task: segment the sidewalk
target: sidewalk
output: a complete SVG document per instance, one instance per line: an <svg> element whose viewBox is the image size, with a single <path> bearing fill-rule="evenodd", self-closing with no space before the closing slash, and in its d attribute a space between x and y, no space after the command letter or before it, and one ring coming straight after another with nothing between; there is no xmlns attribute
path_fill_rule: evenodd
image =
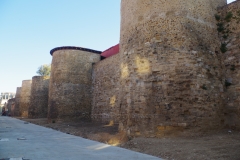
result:
<svg viewBox="0 0 240 160"><path fill-rule="evenodd" d="M9 117L0 116L0 159L18 158L17 160L57 160L113 160L156 160L160 158L147 155L116 147L111 146L101 143L85 139L75 136L63 133L52 129L46 128L29 123L26 123L23 121Z"/></svg>

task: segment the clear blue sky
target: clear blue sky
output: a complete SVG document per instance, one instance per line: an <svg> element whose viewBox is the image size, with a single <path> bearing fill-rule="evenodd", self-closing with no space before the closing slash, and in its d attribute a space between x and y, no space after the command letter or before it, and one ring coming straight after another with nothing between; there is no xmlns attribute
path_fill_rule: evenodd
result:
<svg viewBox="0 0 240 160"><path fill-rule="evenodd" d="M78 46L102 51L118 43L120 34L120 0L0 0L0 92L15 92L17 87L21 87L22 80L27 80L36 75L36 71L39 66L43 64L51 64L51 57L49 53L50 50L56 47L63 46Z"/></svg>

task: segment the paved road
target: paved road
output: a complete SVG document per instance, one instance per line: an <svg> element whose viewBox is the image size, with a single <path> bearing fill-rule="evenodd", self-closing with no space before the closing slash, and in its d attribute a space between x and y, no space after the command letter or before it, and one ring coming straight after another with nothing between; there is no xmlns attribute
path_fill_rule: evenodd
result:
<svg viewBox="0 0 240 160"><path fill-rule="evenodd" d="M9 117L0 116L0 159L7 159L12 158L12 160L20 160L24 159L31 160L96 160L137 160L160 160L158 158L144 154L139 153L116 147L111 146L79 137L67 134L47 128L28 123L27 124L23 121Z"/></svg>

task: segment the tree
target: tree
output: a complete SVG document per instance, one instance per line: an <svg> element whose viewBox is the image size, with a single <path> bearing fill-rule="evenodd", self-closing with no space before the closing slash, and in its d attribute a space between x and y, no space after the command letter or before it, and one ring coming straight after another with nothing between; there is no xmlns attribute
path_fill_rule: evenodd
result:
<svg viewBox="0 0 240 160"><path fill-rule="evenodd" d="M41 76L50 76L51 69L51 65L45 64L43 65L41 65L38 69L36 73Z"/></svg>

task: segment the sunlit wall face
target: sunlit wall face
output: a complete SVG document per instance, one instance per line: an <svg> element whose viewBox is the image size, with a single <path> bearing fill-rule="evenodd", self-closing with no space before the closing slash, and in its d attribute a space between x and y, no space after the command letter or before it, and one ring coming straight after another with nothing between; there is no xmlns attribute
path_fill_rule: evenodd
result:
<svg viewBox="0 0 240 160"><path fill-rule="evenodd" d="M218 113L222 106L220 93L223 89L222 80L222 72L218 55L220 42L218 39L215 17L217 7L226 5L226 0L198 0L194 1L190 0L185 1L177 0L169 1L149 0L131 0L133 1L122 0L121 7L121 36L120 41L121 61L122 65L121 70L122 74L121 83L123 87L121 106L121 114L122 118L121 123L122 129L128 129L130 133L145 133L157 131L157 126L175 126L179 127L188 126L192 126L217 125L221 118ZM206 124L210 116L213 124ZM218 65L219 68L213 67Z"/></svg>

